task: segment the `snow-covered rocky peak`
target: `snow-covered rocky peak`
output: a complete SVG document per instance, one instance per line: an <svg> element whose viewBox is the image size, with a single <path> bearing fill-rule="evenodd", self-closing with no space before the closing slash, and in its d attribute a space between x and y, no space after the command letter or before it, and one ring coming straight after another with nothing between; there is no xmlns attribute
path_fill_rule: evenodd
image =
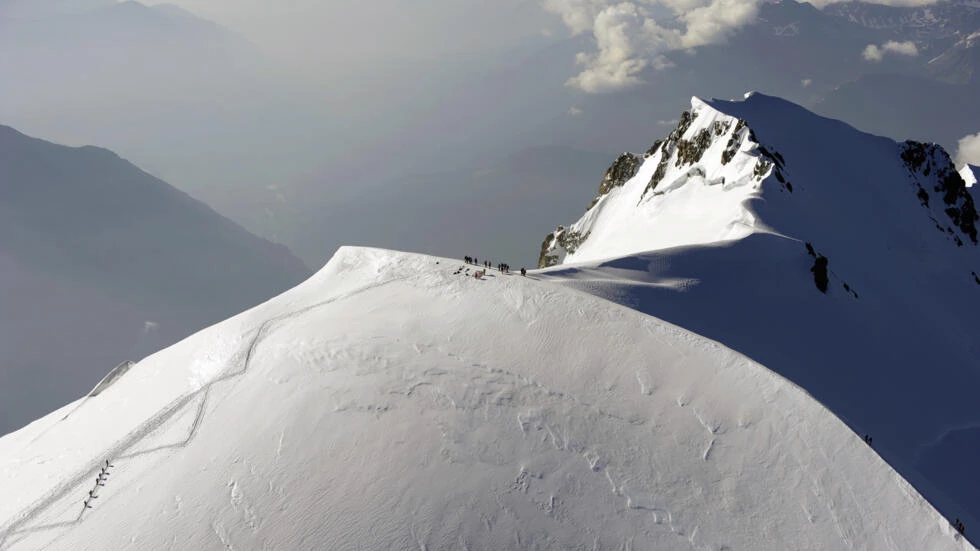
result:
<svg viewBox="0 0 980 551"><path fill-rule="evenodd" d="M754 219L741 204L745 199L758 192L762 177L770 170L752 142L751 131L744 122L718 111L699 99L693 98L691 111L683 112L677 126L664 140L658 141L644 154L642 165L637 155L623 154L608 170L596 197L584 217L568 228L560 226L543 243L538 267L545 267L566 261L581 261L621 255L648 250L741 237L750 232Z"/></svg>
<svg viewBox="0 0 980 551"><path fill-rule="evenodd" d="M939 146L914 142L899 143L860 132L841 122L822 118L784 100L752 92L742 101L692 100L692 109L683 113L675 130L648 150L641 165L635 169L636 155L623 154L611 168L586 214L571 226L560 226L543 242L538 267L574 262L583 262L681 246L723 242L759 232L773 232L803 240L822 242L911 236L909 227L888 236L866 228L869 217L886 217L904 226L910 219L939 228L945 239L956 244L976 244L976 208L949 156ZM621 176L635 172L628 180Z"/></svg>

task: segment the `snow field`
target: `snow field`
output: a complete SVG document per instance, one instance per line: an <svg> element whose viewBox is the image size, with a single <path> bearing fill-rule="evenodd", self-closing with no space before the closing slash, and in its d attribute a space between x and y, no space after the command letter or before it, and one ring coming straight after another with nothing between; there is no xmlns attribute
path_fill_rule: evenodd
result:
<svg viewBox="0 0 980 551"><path fill-rule="evenodd" d="M845 425L803 391L741 355L670 324L559 285L490 270L483 280L453 274L460 261L369 249L344 248L312 279L279 297L141 361L66 419L62 410L0 440L0 475L11 496L0 504L0 549L107 549L424 548L845 549L971 549L947 522ZM105 457L116 465L94 507L74 521L87 485Z"/></svg>

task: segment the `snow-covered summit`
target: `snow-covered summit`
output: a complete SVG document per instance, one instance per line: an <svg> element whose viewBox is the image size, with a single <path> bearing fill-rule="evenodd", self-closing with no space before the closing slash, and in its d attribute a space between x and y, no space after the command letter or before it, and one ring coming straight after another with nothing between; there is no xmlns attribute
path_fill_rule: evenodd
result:
<svg viewBox="0 0 980 551"><path fill-rule="evenodd" d="M743 356L682 329L609 302L550 283L496 272L475 280L458 261L371 249L344 248L314 277L277 298L197 334L110 377L100 391L0 439L0 549L445 549L622 548L645 549L973 549L950 524L853 432L805 392Z"/></svg>
<svg viewBox="0 0 980 551"><path fill-rule="evenodd" d="M802 386L859 432L873 435L876 449L949 518L959 517L976 526L980 513L980 481L972 475L980 447L980 413L975 406L980 390L980 314L980 253L974 192L940 146L910 141L900 143L861 132L842 122L818 116L778 98L752 93L744 101L694 100L675 131L654 145L631 179L599 196L582 219L547 236L542 252L544 276L666 320L731 347Z"/></svg>
<svg viewBox="0 0 980 551"><path fill-rule="evenodd" d="M977 244L976 208L949 156L938 146L908 141L902 144L859 132L841 122L817 116L790 102L757 93L748 93L743 102L692 99L692 109L683 113L675 130L644 153L645 162L628 164L632 178L618 178L616 187L604 183L586 214L568 228L561 226L543 242L538 266L591 261L645 251L739 239L755 232L774 232L806 240L827 239L903 241L916 238L924 225L937 227L949 242ZM910 228L869 227L869 216L884 214L902 223L916 221ZM623 156L609 169L622 173Z"/></svg>

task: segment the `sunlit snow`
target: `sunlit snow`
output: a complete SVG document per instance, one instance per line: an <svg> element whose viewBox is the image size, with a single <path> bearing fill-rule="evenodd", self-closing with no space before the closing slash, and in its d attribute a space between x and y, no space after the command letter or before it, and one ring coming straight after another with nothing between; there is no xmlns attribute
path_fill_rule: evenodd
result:
<svg viewBox="0 0 980 551"><path fill-rule="evenodd" d="M495 271L477 280L452 260L372 249L342 248L324 269L296 289L137 363L96 396L74 403L0 440L0 479L6 492L0 504L0 549L443 549L624 548L641 549L971 549L946 520L851 430L803 391L763 367L714 342L635 311L559 285ZM106 459L111 463L103 486L94 486ZM97 491L89 509L82 502L93 486Z"/></svg>

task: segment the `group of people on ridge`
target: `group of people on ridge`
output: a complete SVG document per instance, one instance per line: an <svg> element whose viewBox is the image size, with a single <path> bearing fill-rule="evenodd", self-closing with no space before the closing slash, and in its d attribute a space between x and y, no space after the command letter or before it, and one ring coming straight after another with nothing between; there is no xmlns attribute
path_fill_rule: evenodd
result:
<svg viewBox="0 0 980 551"><path fill-rule="evenodd" d="M495 265L490 261L486 261L482 263L484 270L477 272L477 277L482 277L485 273L487 269L493 269ZM481 264L476 257L464 256L464 263L472 265L479 265ZM509 264L503 263L498 263L496 267L501 273L510 273L510 268ZM526 277L527 271L523 266L520 271L521 275Z"/></svg>

